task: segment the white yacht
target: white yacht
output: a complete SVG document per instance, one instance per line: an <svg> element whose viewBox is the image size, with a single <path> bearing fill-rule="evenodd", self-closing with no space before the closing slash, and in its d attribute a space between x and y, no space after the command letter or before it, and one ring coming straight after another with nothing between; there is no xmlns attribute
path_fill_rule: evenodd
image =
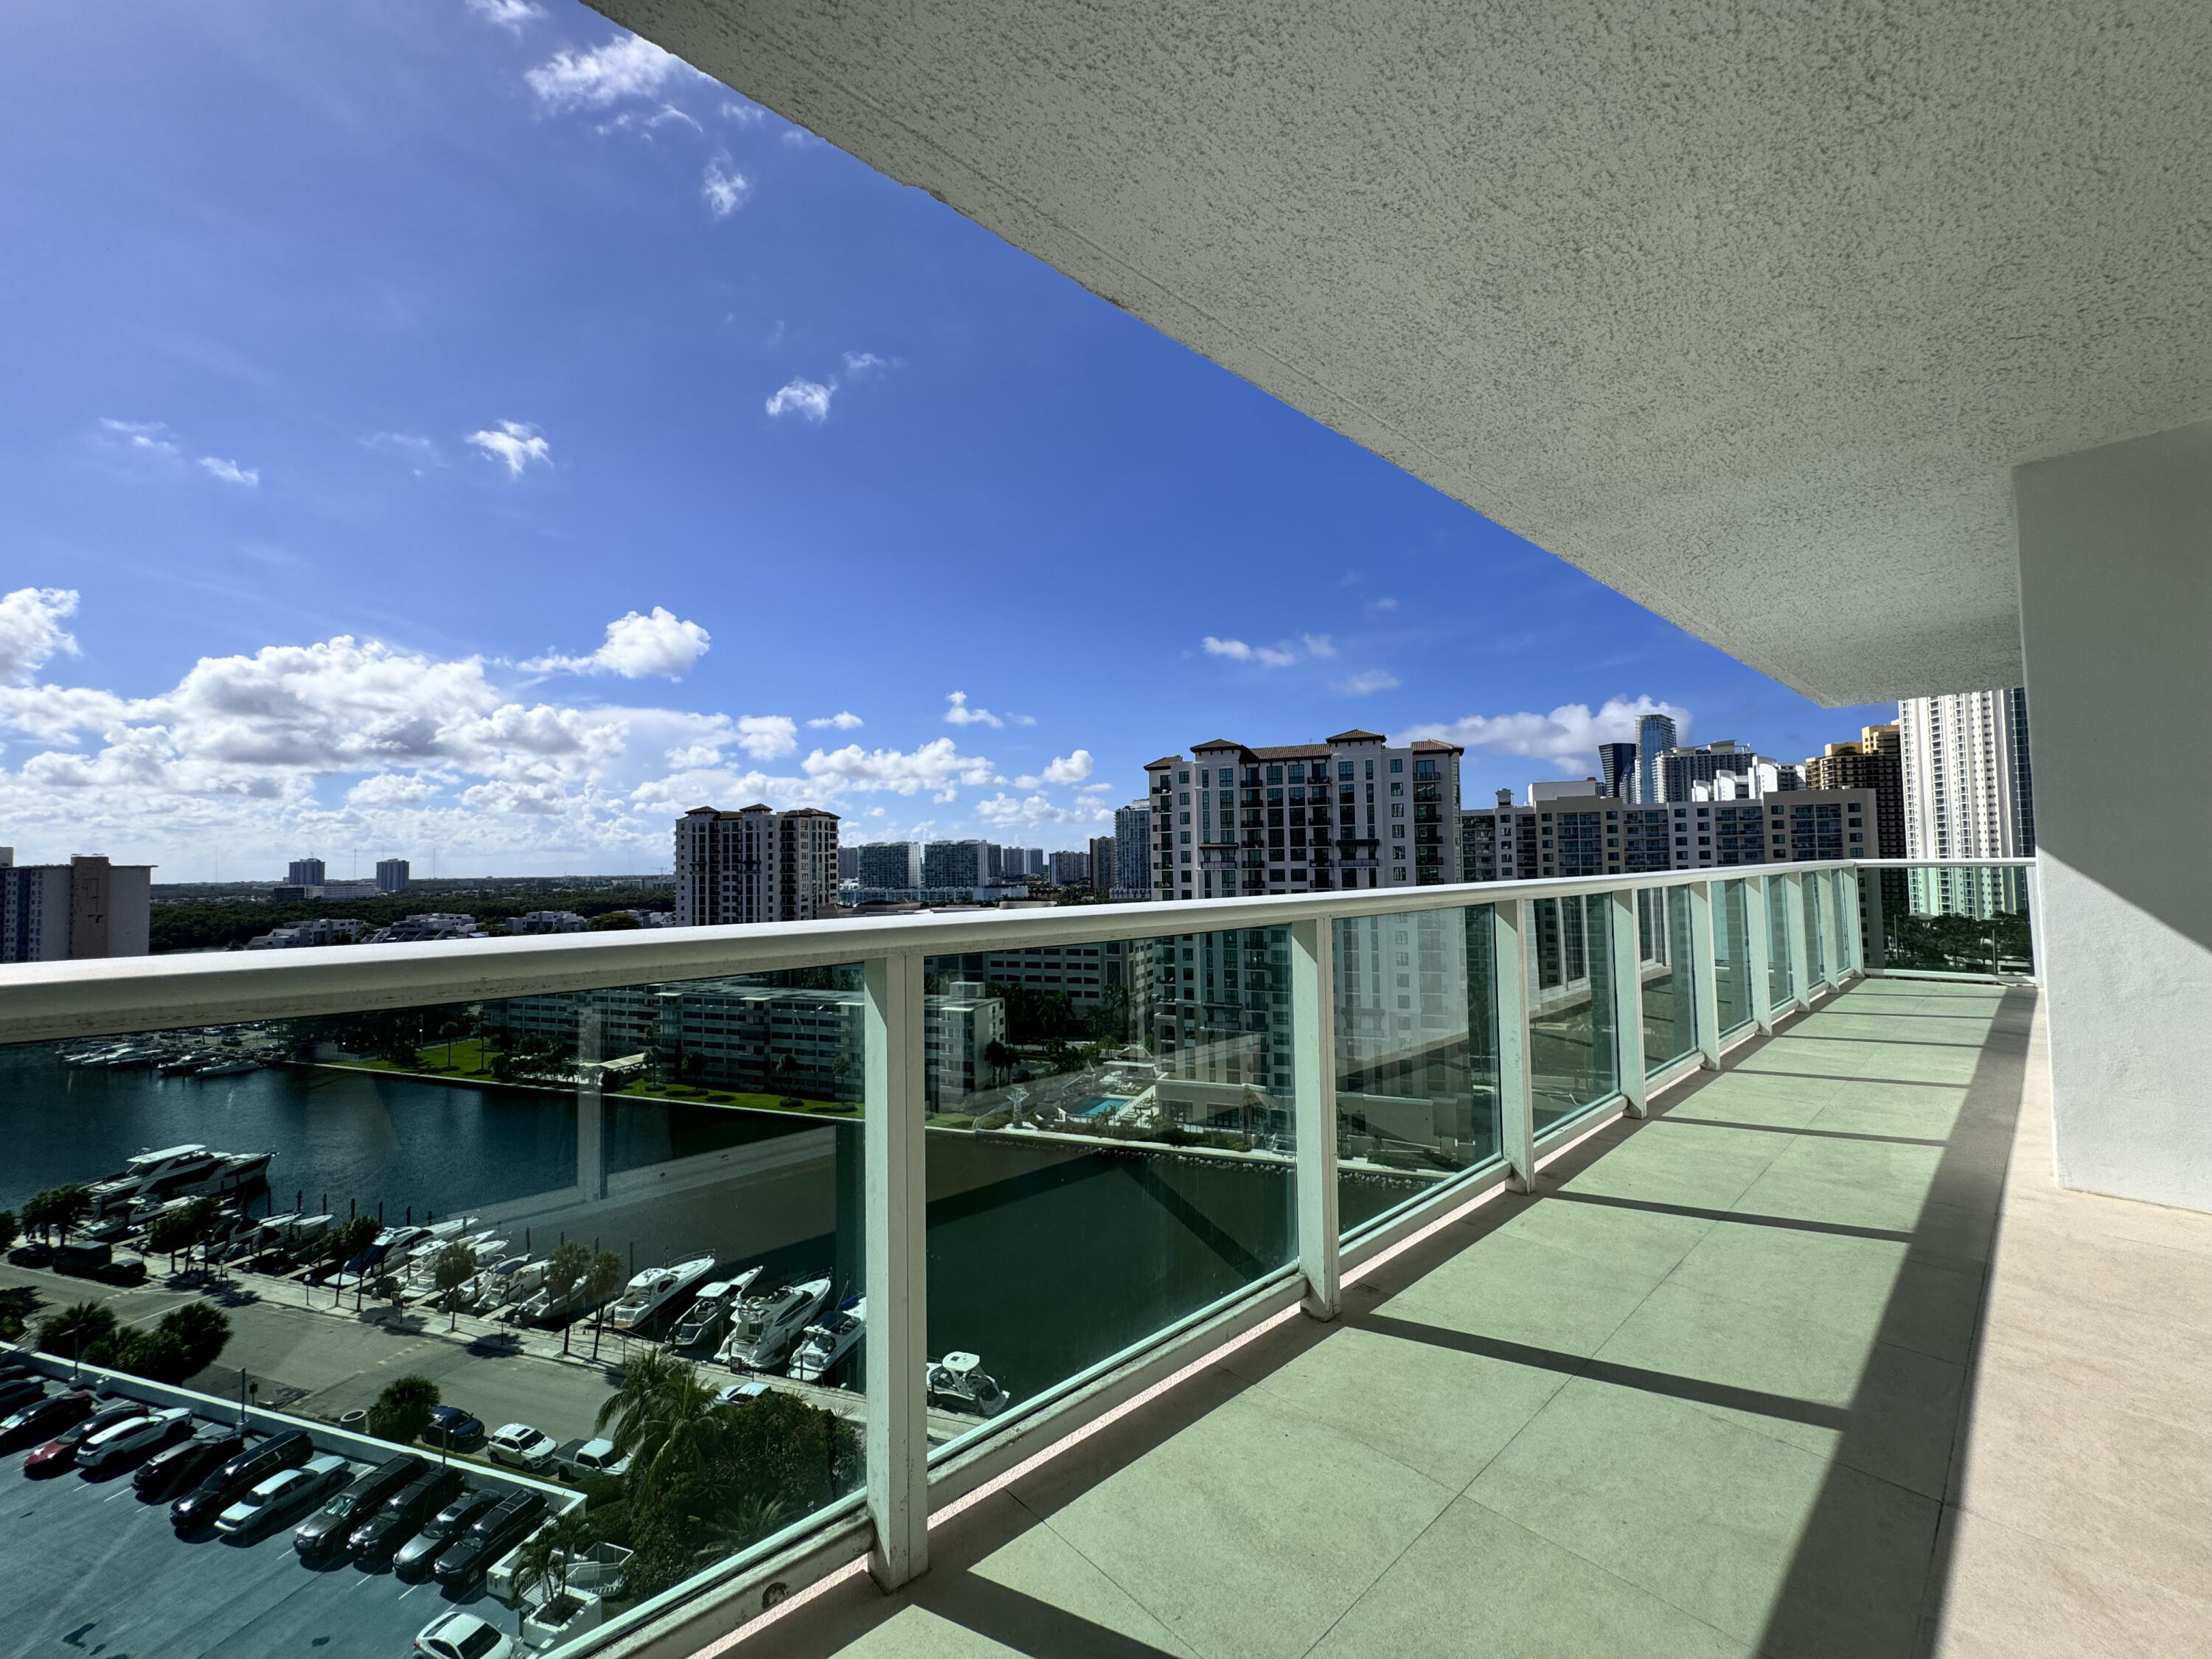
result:
<svg viewBox="0 0 2212 1659"><path fill-rule="evenodd" d="M781 1367L793 1343L825 1303L832 1290L831 1279L822 1278L743 1297L731 1317L729 1334L717 1357L732 1368L767 1371Z"/></svg>
<svg viewBox="0 0 2212 1659"><path fill-rule="evenodd" d="M981 1370L980 1357L972 1352L958 1351L946 1353L941 1360L929 1364L926 1375L926 1399L929 1407L992 1418L1004 1412L1012 1398L996 1381Z"/></svg>
<svg viewBox="0 0 2212 1659"><path fill-rule="evenodd" d="M670 1346L679 1350L706 1345L710 1346L719 1339L734 1307L762 1272L756 1266L729 1279L719 1280L705 1285L670 1337Z"/></svg>
<svg viewBox="0 0 2212 1659"><path fill-rule="evenodd" d="M633 1277L609 1314L609 1322L617 1330L635 1331L671 1301L704 1280L714 1269L714 1259L709 1256L644 1271Z"/></svg>
<svg viewBox="0 0 2212 1659"><path fill-rule="evenodd" d="M787 1374L800 1382L825 1384L843 1358L863 1337L866 1304L865 1297L849 1298L837 1311L820 1322L807 1327L792 1356Z"/></svg>
<svg viewBox="0 0 2212 1659"><path fill-rule="evenodd" d="M142 1152L128 1159L125 1169L89 1185L87 1190L96 1216L120 1206L147 1199L168 1200L216 1174L228 1155L216 1152L198 1142Z"/></svg>

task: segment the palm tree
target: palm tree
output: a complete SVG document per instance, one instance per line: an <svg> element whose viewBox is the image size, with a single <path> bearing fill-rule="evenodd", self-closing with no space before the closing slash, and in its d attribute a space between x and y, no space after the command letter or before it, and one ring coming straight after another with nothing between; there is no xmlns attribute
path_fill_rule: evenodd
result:
<svg viewBox="0 0 2212 1659"><path fill-rule="evenodd" d="M514 1595L520 1621L528 1617L532 1591L542 1590L538 1606L549 1607L562 1597L574 1562L593 1541L581 1505L575 1505L534 1534L519 1551L513 1572Z"/></svg>
<svg viewBox="0 0 2212 1659"><path fill-rule="evenodd" d="M589 1270L592 1260L589 1249L580 1241L562 1241L548 1258L541 1281L541 1289L548 1297L548 1308L556 1307L567 1301ZM568 1352L569 1331L574 1320L565 1320L562 1326L563 1355Z"/></svg>
<svg viewBox="0 0 2212 1659"><path fill-rule="evenodd" d="M594 1420L595 1432L605 1434L613 1424L611 1439L617 1455L631 1458L631 1480L648 1492L657 1486L665 1473L696 1462L693 1455L719 1424L713 1394L690 1364L660 1347L647 1347L623 1364L618 1388L602 1402Z"/></svg>
<svg viewBox="0 0 2212 1659"><path fill-rule="evenodd" d="M593 1256L587 1271L586 1293L595 1307L592 1358L596 1362L604 1327L606 1304L626 1283L627 1273L623 1257L611 1250L602 1250Z"/></svg>
<svg viewBox="0 0 2212 1659"><path fill-rule="evenodd" d="M449 1314L449 1332L457 1328L458 1293L476 1275L477 1262L475 1250L466 1243L457 1242L445 1247L435 1259L434 1272L435 1287L444 1299Z"/></svg>

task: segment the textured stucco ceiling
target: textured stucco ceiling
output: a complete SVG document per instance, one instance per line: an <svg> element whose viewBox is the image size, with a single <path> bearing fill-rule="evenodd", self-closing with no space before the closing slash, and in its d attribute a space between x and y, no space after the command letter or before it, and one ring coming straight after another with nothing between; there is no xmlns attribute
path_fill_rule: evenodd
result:
<svg viewBox="0 0 2212 1659"><path fill-rule="evenodd" d="M2009 466L2212 416L2212 6L2207 0L1708 3L1337 0L1271 7L1168 1L600 0L609 15L896 179L919 186L1205 355L1761 671L1831 704L2019 683L2021 674ZM1441 571L1440 602L1480 603L1480 571Z"/></svg>

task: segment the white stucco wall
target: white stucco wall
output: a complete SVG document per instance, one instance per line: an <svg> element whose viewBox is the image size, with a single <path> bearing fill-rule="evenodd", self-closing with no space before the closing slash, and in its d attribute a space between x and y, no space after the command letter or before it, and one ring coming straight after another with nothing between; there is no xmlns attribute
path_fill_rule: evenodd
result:
<svg viewBox="0 0 2212 1659"><path fill-rule="evenodd" d="M2015 469L2023 632L2039 853L2038 949L2049 1000L2055 1167L2063 1186L2212 1212L2212 1069L2205 1048L2212 1025L2212 777L2204 754L2212 733L2212 423L2202 423Z"/></svg>

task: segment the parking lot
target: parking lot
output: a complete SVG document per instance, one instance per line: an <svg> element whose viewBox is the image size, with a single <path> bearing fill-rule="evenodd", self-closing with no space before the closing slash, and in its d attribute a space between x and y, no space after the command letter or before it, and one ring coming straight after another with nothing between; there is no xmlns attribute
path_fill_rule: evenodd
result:
<svg viewBox="0 0 2212 1659"><path fill-rule="evenodd" d="M368 1574L349 1564L312 1569L294 1554L289 1525L246 1547L205 1534L179 1540L168 1523L168 1504L140 1503L127 1472L97 1483L74 1473L37 1481L24 1477L22 1451L0 1460L0 1651L58 1659L398 1659L410 1651L414 1634L450 1605L434 1583L408 1584L385 1571ZM513 1634L515 1616L478 1585L463 1604Z"/></svg>

